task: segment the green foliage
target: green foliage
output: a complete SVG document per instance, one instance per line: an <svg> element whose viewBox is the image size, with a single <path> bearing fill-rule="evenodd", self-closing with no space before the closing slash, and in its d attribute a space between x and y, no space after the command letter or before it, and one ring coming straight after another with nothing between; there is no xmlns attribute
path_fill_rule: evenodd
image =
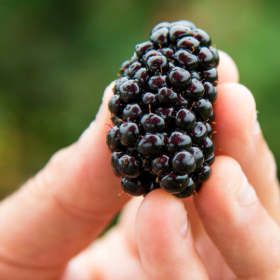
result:
<svg viewBox="0 0 280 280"><path fill-rule="evenodd" d="M53 0L43 1L25 0L0 1L0 35L0 142L0 196L4 197L41 168L55 151L72 143L94 118L100 103L104 88L116 77L121 62L129 58L133 53L135 44L146 40L153 25L161 21L172 21L182 19L192 20L200 27L208 31L217 47L227 52L235 59L240 71L241 82L254 93L259 113L259 120L266 138L279 164L280 162L279 130L280 116L279 110L280 100L278 80L280 61L279 52L280 46L279 25L280 2L269 0L206 1L202 0L192 1L175 0L171 1L140 1L118 0L97 1Z"/></svg>

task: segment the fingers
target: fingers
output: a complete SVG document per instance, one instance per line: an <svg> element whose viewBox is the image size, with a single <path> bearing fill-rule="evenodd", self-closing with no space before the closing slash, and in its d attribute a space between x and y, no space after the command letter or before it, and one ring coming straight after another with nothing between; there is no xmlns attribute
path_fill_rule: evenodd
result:
<svg viewBox="0 0 280 280"><path fill-rule="evenodd" d="M161 190L156 190L147 195L140 207L136 220L136 235L143 268L149 279L169 279L208 279L207 273L196 251L194 246L189 223L187 219L186 212L183 203L172 195L168 194Z"/></svg>
<svg viewBox="0 0 280 280"><path fill-rule="evenodd" d="M233 82L238 82L239 80L239 75L238 70L236 65L232 59L229 55L222 51L219 51L219 54L220 62L217 69L218 70L219 80L219 85L224 83Z"/></svg>
<svg viewBox="0 0 280 280"><path fill-rule="evenodd" d="M110 122L110 115L107 109L108 100L112 94L112 84L106 91L102 105L95 121L83 134L77 143L55 154L45 168L18 191L1 203L0 208L0 273L9 269L2 263L7 262L13 266L25 267L26 271L30 268L34 274L37 270L63 267L66 261L85 247L97 236L128 199L127 195L117 196L120 192L120 180L111 172L110 159L110 153L106 145L106 134L109 129L105 124ZM24 279L20 273L18 279ZM36 279L30 276L26 279Z"/></svg>
<svg viewBox="0 0 280 280"><path fill-rule="evenodd" d="M256 119L256 107L254 99L249 90L240 84L229 83L218 86L218 98L215 106L216 124L212 126L218 132L215 136L215 144L217 153L229 156L235 159L239 162L249 181L255 188L258 195L261 201L272 217L279 223L280 217L279 187L276 175L276 167L274 159L263 138L259 124Z"/></svg>
<svg viewBox="0 0 280 280"><path fill-rule="evenodd" d="M88 249L70 261L70 262L63 276L60 280L90 280L94 279L111 280L129 280L133 279L138 280L148 280L142 268L139 258L132 253L122 232L116 227L99 240L98 240Z"/></svg>
<svg viewBox="0 0 280 280"><path fill-rule="evenodd" d="M140 197L131 199L125 206L120 217L118 224L101 238L95 241L91 247L80 254L72 260L70 262L61 280L89 280L94 279L113 280L127 280L136 279L143 280L148 279L143 270L141 265L135 234L135 220L138 209L143 199L144 198Z"/></svg>
<svg viewBox="0 0 280 280"><path fill-rule="evenodd" d="M200 192L198 198L195 202L198 212L203 222L205 228L210 237L221 252L229 266L239 279L276 279L279 272L280 262L280 234L279 229L276 224L268 214L259 201L253 188L248 182L238 163L231 158L223 157L217 157L216 161L213 165L213 174L209 181L206 182Z"/></svg>

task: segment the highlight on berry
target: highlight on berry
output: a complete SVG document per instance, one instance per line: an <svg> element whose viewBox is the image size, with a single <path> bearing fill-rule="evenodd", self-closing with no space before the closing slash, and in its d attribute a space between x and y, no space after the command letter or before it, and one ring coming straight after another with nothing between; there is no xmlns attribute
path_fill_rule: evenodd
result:
<svg viewBox="0 0 280 280"><path fill-rule="evenodd" d="M208 180L211 174L211 165L215 159L213 140L214 132L212 128L214 117L213 105L217 97L217 84L218 80L217 67L219 63L218 51L211 43L210 36L203 30L196 27L194 23L185 20L174 22L163 22L158 24L153 28L148 41L136 45L134 53L131 58L121 64L119 77L115 84L114 93L108 104L113 125L107 136L107 144L112 153L111 162L112 169L115 175L122 178L122 190L132 196L144 196L155 189L160 188L180 198L185 198L192 195L196 196L203 183Z"/></svg>

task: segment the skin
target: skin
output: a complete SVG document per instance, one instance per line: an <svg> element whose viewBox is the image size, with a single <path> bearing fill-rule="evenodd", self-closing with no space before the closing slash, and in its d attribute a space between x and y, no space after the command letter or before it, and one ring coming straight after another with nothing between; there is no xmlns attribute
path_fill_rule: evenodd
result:
<svg viewBox="0 0 280 280"><path fill-rule="evenodd" d="M94 122L85 131L76 143L56 153L43 169L17 191L0 203L0 280L28 280L32 279L49 280L103 280L150 279L155 280L174 279L201 280L244 279L253 280L280 279L280 200L275 161L264 140L256 118L256 108L254 98L248 89L238 83L238 72L233 60L226 54L220 51L218 98L215 105L216 118L214 128L218 132L215 136L217 156L212 168L212 175L200 191L197 199L191 198L181 200L159 189L152 192L144 198L131 198L124 194L120 196L120 179L115 177L110 169L110 153L105 143L105 138L109 128L103 124L110 123L110 115L107 109L107 104L112 94L113 83L106 89L102 104ZM123 209L119 223L101 238L96 239L116 213Z"/></svg>

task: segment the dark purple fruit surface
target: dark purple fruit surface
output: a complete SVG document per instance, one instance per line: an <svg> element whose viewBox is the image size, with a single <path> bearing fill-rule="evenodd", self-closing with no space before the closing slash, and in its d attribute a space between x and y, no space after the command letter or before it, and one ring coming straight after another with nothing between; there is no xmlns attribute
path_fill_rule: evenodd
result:
<svg viewBox="0 0 280 280"><path fill-rule="evenodd" d="M122 190L132 196L146 195L155 189L161 188L179 198L185 198L197 193L201 188L204 182L208 180L211 175L211 165L215 159L212 124L215 115L213 106L217 97L217 90L218 76L217 69L219 58L217 49L211 45L211 38L205 31L196 27L191 21L182 20L171 23L163 22L158 24L153 28L148 41L136 44L135 51L131 58L121 64L119 78L116 82L113 90L114 94L108 104L114 126L109 130L106 140L108 147L112 153L111 162L112 169L115 175L122 178Z"/></svg>

